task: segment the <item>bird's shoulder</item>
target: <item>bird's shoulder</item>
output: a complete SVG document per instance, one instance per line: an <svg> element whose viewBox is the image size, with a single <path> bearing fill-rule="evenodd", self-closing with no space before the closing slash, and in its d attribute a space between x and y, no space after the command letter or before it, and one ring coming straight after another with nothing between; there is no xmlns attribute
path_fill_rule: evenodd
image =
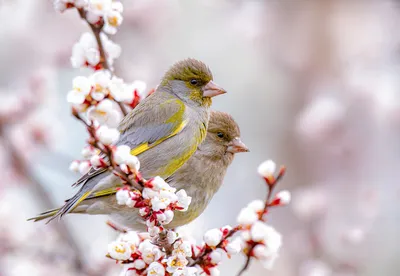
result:
<svg viewBox="0 0 400 276"><path fill-rule="evenodd" d="M170 93L163 91L157 91L145 99L122 120L118 128L121 133L123 133L132 128L136 128L146 126L157 126L165 124L172 125L178 125L185 120L187 107L184 102Z"/></svg>

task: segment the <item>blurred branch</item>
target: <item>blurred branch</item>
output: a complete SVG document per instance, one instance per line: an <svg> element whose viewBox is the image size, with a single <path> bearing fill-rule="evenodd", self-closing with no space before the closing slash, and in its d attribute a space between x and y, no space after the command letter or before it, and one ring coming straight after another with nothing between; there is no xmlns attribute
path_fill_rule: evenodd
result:
<svg viewBox="0 0 400 276"><path fill-rule="evenodd" d="M9 124L3 121L0 125L0 138L4 146L4 149L7 149L12 165L18 175L24 178L27 182L31 183L38 198L45 208L50 209L54 207L51 197L44 188L40 181L36 177L31 171L27 163L24 158L9 138L6 133L5 126ZM53 225L56 230L59 234L61 238L67 245L71 247L75 254L74 267L76 271L82 273L84 266L82 262L82 257L80 253L80 249L74 239L64 222L60 221L59 223Z"/></svg>

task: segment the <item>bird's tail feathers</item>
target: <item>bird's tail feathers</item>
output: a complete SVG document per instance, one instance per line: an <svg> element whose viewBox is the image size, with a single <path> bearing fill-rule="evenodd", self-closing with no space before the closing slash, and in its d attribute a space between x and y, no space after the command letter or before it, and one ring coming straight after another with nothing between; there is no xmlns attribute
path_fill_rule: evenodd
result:
<svg viewBox="0 0 400 276"><path fill-rule="evenodd" d="M53 209L42 213L35 217L28 219L28 221L29 221L33 220L34 222L43 220L49 218L49 219L46 223L46 224L58 217L60 220L62 216L73 211L78 205L90 195L90 191L85 191L87 192L79 193L70 199L66 201L66 203L60 208Z"/></svg>
<svg viewBox="0 0 400 276"><path fill-rule="evenodd" d="M57 212L61 209L59 208L55 208L57 209L52 209L42 213L35 217L29 218L28 221L33 221L35 222L43 220L47 218L53 217L53 216L57 214Z"/></svg>
<svg viewBox="0 0 400 276"><path fill-rule="evenodd" d="M61 217L68 213L72 212L79 204L89 196L91 192L89 191L85 191L87 192L79 193L66 202L63 207L60 208L57 212L57 213L52 216L51 217L48 221L47 223L48 223L56 218L62 219L61 218Z"/></svg>

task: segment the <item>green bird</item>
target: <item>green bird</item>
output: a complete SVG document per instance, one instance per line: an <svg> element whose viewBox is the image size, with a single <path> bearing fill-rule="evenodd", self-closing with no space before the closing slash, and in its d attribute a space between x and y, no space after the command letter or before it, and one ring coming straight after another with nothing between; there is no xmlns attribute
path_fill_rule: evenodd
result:
<svg viewBox="0 0 400 276"><path fill-rule="evenodd" d="M214 195L222 185L228 166L232 163L235 153L243 152L247 152L249 148L240 140L240 130L237 124L229 114L223 112L211 111L206 139L199 146L194 155L179 169L172 175L166 179L167 183L178 190L183 188L192 199L192 202L186 212L175 212L174 218L170 224L166 225L167 228L175 228L189 223L200 215L205 209ZM111 195L99 196L91 196L81 202L73 212L89 214L108 214L114 222L128 228L142 231L146 230L143 219L139 215L137 209L134 209L119 205L117 203L115 194Z"/></svg>
<svg viewBox="0 0 400 276"><path fill-rule="evenodd" d="M203 62L190 58L176 63L166 72L155 92L145 99L123 119L118 128L121 134L117 145L128 145L131 149L131 154L139 157L141 164L141 172L144 178L148 179L157 176L168 178L182 166L192 155L196 150L199 144L205 139L209 120L209 108L212 102L211 98L227 92L213 82L213 76L210 70ZM64 206L59 209L49 211L31 219L36 221L49 217L53 219L71 212L78 212L77 206L89 197L94 197L110 195L114 195L117 186L121 185L120 179L106 169L97 169L91 168L89 172L78 180L73 186L82 186L77 194L67 201Z"/></svg>

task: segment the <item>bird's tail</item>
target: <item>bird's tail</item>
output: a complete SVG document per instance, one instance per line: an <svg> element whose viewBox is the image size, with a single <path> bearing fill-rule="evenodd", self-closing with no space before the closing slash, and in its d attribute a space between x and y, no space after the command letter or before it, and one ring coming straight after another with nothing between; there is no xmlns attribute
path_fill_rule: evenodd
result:
<svg viewBox="0 0 400 276"><path fill-rule="evenodd" d="M90 191L81 191L73 197L72 198L67 200L64 205L60 208L50 210L40 214L38 216L28 219L28 221L32 220L35 222L48 218L50 219L46 222L48 223L56 218L60 218L65 214L73 212L76 207L84 200L90 195Z"/></svg>
<svg viewBox="0 0 400 276"><path fill-rule="evenodd" d="M35 222L40 221L45 219L50 218L56 215L60 209L61 208L57 208L55 209L49 210L38 215L38 216L31 218L28 219L28 221L33 221Z"/></svg>

